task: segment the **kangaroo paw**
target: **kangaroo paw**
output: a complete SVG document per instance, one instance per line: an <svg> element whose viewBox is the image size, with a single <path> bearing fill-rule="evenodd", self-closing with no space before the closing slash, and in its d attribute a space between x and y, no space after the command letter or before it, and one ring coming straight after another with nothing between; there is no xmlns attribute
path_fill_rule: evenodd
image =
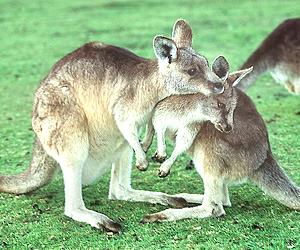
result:
<svg viewBox="0 0 300 250"><path fill-rule="evenodd" d="M156 154L152 156L151 159L156 162L161 163L162 163L166 160L166 156L161 156L157 154L159 153L154 153Z"/></svg>
<svg viewBox="0 0 300 250"><path fill-rule="evenodd" d="M164 170L159 170L158 176L161 178L163 178L167 177L170 173L170 171L165 172Z"/></svg>
<svg viewBox="0 0 300 250"><path fill-rule="evenodd" d="M137 162L136 165L137 169L139 169L141 171L146 171L148 167L148 162L146 161L144 161L140 163Z"/></svg>
<svg viewBox="0 0 300 250"><path fill-rule="evenodd" d="M148 167L149 166L137 165L136 164L137 169L139 169L141 171L146 171Z"/></svg>

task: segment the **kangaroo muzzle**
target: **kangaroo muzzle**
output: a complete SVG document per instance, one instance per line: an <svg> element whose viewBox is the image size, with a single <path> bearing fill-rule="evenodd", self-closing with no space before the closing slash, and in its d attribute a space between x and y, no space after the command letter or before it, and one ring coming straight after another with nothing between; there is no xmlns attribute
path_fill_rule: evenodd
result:
<svg viewBox="0 0 300 250"><path fill-rule="evenodd" d="M225 123L219 123L215 124L215 128L221 132L224 133L230 133L232 130L232 126L230 124L223 122Z"/></svg>
<svg viewBox="0 0 300 250"><path fill-rule="evenodd" d="M214 83L213 92L215 94L220 94L224 92L224 85L220 82L216 82L218 83Z"/></svg>

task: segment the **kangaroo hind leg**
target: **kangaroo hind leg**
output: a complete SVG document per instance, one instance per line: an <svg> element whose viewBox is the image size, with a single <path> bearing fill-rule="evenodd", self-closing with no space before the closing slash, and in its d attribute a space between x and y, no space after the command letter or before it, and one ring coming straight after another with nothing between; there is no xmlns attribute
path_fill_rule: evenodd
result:
<svg viewBox="0 0 300 250"><path fill-rule="evenodd" d="M220 180L213 178L208 178L204 180L205 192L203 201L202 205L194 207L189 208L173 209L167 209L160 212L147 215L142 219L142 223L148 223L160 221L173 221L191 218L219 217L225 214L222 203L223 195L223 184Z"/></svg>
<svg viewBox="0 0 300 250"><path fill-rule="evenodd" d="M88 209L85 206L82 195L82 171L89 154L89 145L88 126L85 115L77 103L75 98L65 92L58 91L57 89L52 89L49 94L53 98L48 98L45 92L38 101L33 122L35 130L46 152L58 162L62 170L64 182L65 196L65 215L77 221L87 223L96 228L102 228L114 232L119 232L121 228L119 224L114 222L104 215Z"/></svg>

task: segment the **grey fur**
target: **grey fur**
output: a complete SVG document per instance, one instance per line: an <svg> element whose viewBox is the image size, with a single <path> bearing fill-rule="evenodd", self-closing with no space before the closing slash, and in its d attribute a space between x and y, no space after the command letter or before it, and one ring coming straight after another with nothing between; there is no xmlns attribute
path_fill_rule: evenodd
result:
<svg viewBox="0 0 300 250"><path fill-rule="evenodd" d="M239 79L247 71L238 71L229 75L227 88L220 96L230 93L236 98L236 102L230 102L235 105L230 107L234 109L233 126L233 130L229 133L223 133L217 130L211 122L200 123L197 135L188 151L194 162L196 169L203 179L205 192L201 199L202 205L197 207L180 209L170 209L157 213L148 215L144 217L143 222L165 221L178 220L188 218L200 218L225 215L225 211L223 206L231 206L228 191L228 185L241 182L250 179L264 191L284 205L294 209L300 210L300 190L285 174L273 157L265 124L261 116L257 111L254 104L248 96L243 92L235 87L233 81ZM181 101L173 102L172 106L168 106L168 98L159 104L164 105L165 111L177 109L180 111ZM174 133L170 138L175 138Z"/></svg>
<svg viewBox="0 0 300 250"><path fill-rule="evenodd" d="M204 57L195 53L192 48L182 48L174 40L180 41L180 36L175 35L186 33L182 30L174 32L175 36L171 39L161 36L154 37L153 46L157 59L152 60L140 57L125 49L97 42L88 43L67 55L56 63L41 83L35 94L32 117L32 125L38 139L34 150L32 162L28 170L23 173L13 176L0 176L0 188L1 192L24 193L37 189L50 181L55 171L57 162L62 170L65 190L65 215L77 221L85 222L96 228L104 227L108 231L119 232L122 227L103 214L92 211L86 208L82 196L82 185L87 185L98 179L111 168L112 175L110 185L109 198L156 203L179 206L185 201L181 196L131 189L131 170L132 148L136 154L136 165L140 168L147 168L146 156L139 142L138 134L139 128L147 122L155 105L161 100L173 94L205 93L203 94L221 93L224 89L218 76L210 70ZM196 68L198 73L194 78L186 72L191 68ZM174 29L191 29L185 21L185 25L174 25Z"/></svg>

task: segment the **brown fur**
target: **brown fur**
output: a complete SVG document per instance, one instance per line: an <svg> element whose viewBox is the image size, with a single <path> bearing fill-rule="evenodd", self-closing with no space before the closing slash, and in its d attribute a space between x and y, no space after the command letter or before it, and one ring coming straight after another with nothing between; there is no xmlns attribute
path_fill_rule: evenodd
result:
<svg viewBox="0 0 300 250"><path fill-rule="evenodd" d="M288 19L281 23L273 32L269 34L261 44L250 56L242 66L241 69L247 68L253 65L254 69L252 74L247 76L238 87L244 90L248 88L260 75L266 71L270 71L275 80L281 83L291 92L296 94L300 94L300 22L300 18L296 19Z"/></svg>

